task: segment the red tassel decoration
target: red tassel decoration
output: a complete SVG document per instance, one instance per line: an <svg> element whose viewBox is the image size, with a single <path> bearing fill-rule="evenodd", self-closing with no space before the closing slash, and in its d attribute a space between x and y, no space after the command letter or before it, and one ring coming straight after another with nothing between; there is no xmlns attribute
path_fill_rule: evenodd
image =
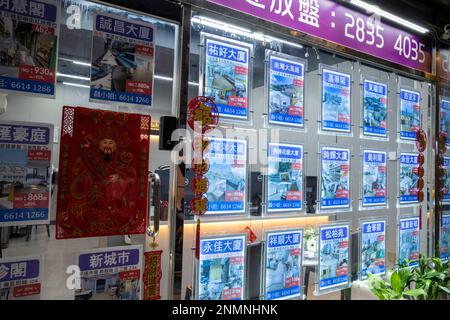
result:
<svg viewBox="0 0 450 320"><path fill-rule="evenodd" d="M419 207L419 230L422 230L422 204L420 204Z"/></svg>
<svg viewBox="0 0 450 320"><path fill-rule="evenodd" d="M196 238L195 243L196 241L195 248L195 258L198 259L199 259L200 255L200 217L197 218L196 234Z"/></svg>

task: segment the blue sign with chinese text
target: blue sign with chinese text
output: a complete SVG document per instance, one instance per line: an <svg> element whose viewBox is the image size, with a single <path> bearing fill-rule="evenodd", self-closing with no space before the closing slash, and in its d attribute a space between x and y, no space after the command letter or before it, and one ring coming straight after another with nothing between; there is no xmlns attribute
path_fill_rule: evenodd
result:
<svg viewBox="0 0 450 320"><path fill-rule="evenodd" d="M416 134L420 127L420 93L418 92L405 89L401 89L400 92L400 138L404 140L416 140Z"/></svg>
<svg viewBox="0 0 450 320"><path fill-rule="evenodd" d="M269 100L268 104L269 110L269 123L301 127L305 126L304 125L304 64L302 63L272 55L270 55L269 75Z"/></svg>
<svg viewBox="0 0 450 320"><path fill-rule="evenodd" d="M351 87L351 78L349 74L342 73L326 69L322 69L322 130L349 133L351 132L351 111L350 107Z"/></svg>
<svg viewBox="0 0 450 320"><path fill-rule="evenodd" d="M350 263L349 258L349 225L331 226L324 226L319 228L320 239L319 244L319 272L318 277L319 287L319 291L344 286L349 283L350 277L349 267Z"/></svg>
<svg viewBox="0 0 450 320"><path fill-rule="evenodd" d="M245 212L246 187L247 183L247 140L239 140L211 138L209 149L205 157L209 160L209 169L205 175L208 180L208 190L206 194L208 201L208 209L206 214L223 214L230 213L232 214Z"/></svg>
<svg viewBox="0 0 450 320"><path fill-rule="evenodd" d="M350 167L350 150L346 149L326 147L322 147L321 156L321 208L327 209L336 208L350 208L350 179L349 175Z"/></svg>
<svg viewBox="0 0 450 320"><path fill-rule="evenodd" d="M113 268L128 266L134 266L140 264L140 249L122 249L120 250L111 250L99 252L84 253L79 255L78 262L81 271L96 270L98 269Z"/></svg>
<svg viewBox="0 0 450 320"><path fill-rule="evenodd" d="M399 181L400 185L400 204L417 203L418 201L418 190L417 186L419 178L418 171L418 154L412 153L401 153L400 158L400 177Z"/></svg>
<svg viewBox="0 0 450 320"><path fill-rule="evenodd" d="M368 136L387 137L387 85L372 81L366 80L364 81L363 104L364 111L363 118L363 135Z"/></svg>
<svg viewBox="0 0 450 320"><path fill-rule="evenodd" d="M204 80L202 94L212 98L216 103L220 116L245 120L248 116L249 104L249 61L250 47L246 47L232 44L226 41L219 41L211 39L206 39L204 65L204 78L202 74L201 76Z"/></svg>
<svg viewBox="0 0 450 320"><path fill-rule="evenodd" d="M268 166L268 177L267 181L268 185L268 212L277 212L302 210L303 206L303 147L298 145L293 145L273 143L269 143Z"/></svg>

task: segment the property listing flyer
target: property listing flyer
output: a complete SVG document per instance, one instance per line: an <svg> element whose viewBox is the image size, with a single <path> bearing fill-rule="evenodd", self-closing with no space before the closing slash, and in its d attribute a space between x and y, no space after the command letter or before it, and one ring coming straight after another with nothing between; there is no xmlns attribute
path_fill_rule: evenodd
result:
<svg viewBox="0 0 450 320"><path fill-rule="evenodd" d="M5 300L39 300L41 291L42 263L40 256L32 256L28 257L22 257L6 258L0 259L0 301Z"/></svg>
<svg viewBox="0 0 450 320"><path fill-rule="evenodd" d="M417 186L419 177L418 174L418 154L414 153L401 153L400 158L400 177L399 181L400 185L400 204L417 203L418 201L418 190Z"/></svg>
<svg viewBox="0 0 450 320"><path fill-rule="evenodd" d="M0 43L0 90L6 92L22 92L51 98L55 98L55 90L57 55L59 28L58 20L59 16L59 1L49 0L2 0L0 4L0 18L1 22Z"/></svg>
<svg viewBox="0 0 450 320"><path fill-rule="evenodd" d="M368 136L387 137L387 85L369 80L364 80L363 93L363 106L364 110L363 121L363 135Z"/></svg>
<svg viewBox="0 0 450 320"><path fill-rule="evenodd" d="M386 220L380 220L376 221L361 222L361 231L360 274L362 281L368 278L368 272L373 275L384 275L386 272Z"/></svg>
<svg viewBox="0 0 450 320"><path fill-rule="evenodd" d="M399 232L398 255L398 263L404 263L406 259L410 261L410 266L414 266L418 265L418 261L420 252L419 225L419 217L414 217L412 218L403 218L399 220Z"/></svg>
<svg viewBox="0 0 450 320"><path fill-rule="evenodd" d="M351 78L349 74L342 73L326 69L323 69L322 76L322 130L331 131L335 131L349 133L351 132L351 113L350 108L351 86Z"/></svg>
<svg viewBox="0 0 450 320"><path fill-rule="evenodd" d="M210 97L214 100L217 106L220 116L239 119L247 119L249 106L248 104L249 88L249 68L250 48L208 38L207 37L205 47L204 86L203 91L203 95Z"/></svg>
<svg viewBox="0 0 450 320"><path fill-rule="evenodd" d="M387 182L386 184L387 179L386 175L387 171L386 160L386 152L369 150L363 150L363 193L362 202L363 206L382 206L387 204L386 188Z"/></svg>
<svg viewBox="0 0 450 320"><path fill-rule="evenodd" d="M327 147L322 147L321 152L321 208L327 209L338 208L350 208L350 197L349 193L350 187L350 179L349 175L350 167L350 150L346 149Z"/></svg>
<svg viewBox="0 0 450 320"><path fill-rule="evenodd" d="M302 270L301 261L302 263L302 252L303 232L300 228L299 230L293 230L274 232L266 232L265 274L265 300L277 300L297 298L301 297L302 292L301 288Z"/></svg>
<svg viewBox="0 0 450 320"><path fill-rule="evenodd" d="M53 140L53 125L27 122L0 121L0 226L6 226L48 224L50 219L49 213L51 182L51 159Z"/></svg>
<svg viewBox="0 0 450 320"><path fill-rule="evenodd" d="M450 145L450 99L445 98L447 99L442 99L440 103L440 130L446 134L446 146Z"/></svg>
<svg viewBox="0 0 450 320"><path fill-rule="evenodd" d="M90 96L90 101L107 101L143 105L150 107L152 103L154 66L154 30L152 25L140 21L130 20L120 16L101 13L96 13L94 19L92 44Z"/></svg>
<svg viewBox="0 0 450 320"><path fill-rule="evenodd" d="M81 274L81 288L75 291L75 300L141 300L141 294L142 256L142 245L136 245L132 246L114 247L101 248L83 252L78 257L78 264Z"/></svg>
<svg viewBox="0 0 450 320"><path fill-rule="evenodd" d="M447 204L449 204L450 202L450 157L448 156L444 156L443 158L444 164L443 162L443 167L445 172L444 181L444 193L443 202Z"/></svg>
<svg viewBox="0 0 450 320"><path fill-rule="evenodd" d="M416 133L420 127L420 93L418 92L404 89L400 89L400 138L404 140L416 140Z"/></svg>
<svg viewBox="0 0 450 320"><path fill-rule="evenodd" d="M450 215L443 215L441 219L442 223L441 225L440 240L440 257L442 261L446 263L449 262L450 258L450 253L449 249L450 245Z"/></svg>
<svg viewBox="0 0 450 320"><path fill-rule="evenodd" d="M268 156L268 212L280 212L287 211L302 210L303 190L303 147L299 145L282 144L274 143L269 143Z"/></svg>
<svg viewBox="0 0 450 320"><path fill-rule="evenodd" d="M304 126L304 64L272 55L270 55L269 62L269 123L287 125L303 128Z"/></svg>
<svg viewBox="0 0 450 320"><path fill-rule="evenodd" d="M320 236L319 241L319 291L327 290L333 288L340 287L344 287L348 285L350 280L349 265L349 225L341 225L339 226L324 226L319 228L319 232Z"/></svg>
<svg viewBox="0 0 450 320"><path fill-rule="evenodd" d="M199 267L197 289L197 298L200 300L244 300L245 268L245 259L246 235L236 235L234 236L229 236L209 238L204 238L200 240L200 252Z"/></svg>
<svg viewBox="0 0 450 320"><path fill-rule="evenodd" d="M209 185L206 197L208 200L208 209L206 214L211 214L244 213L245 210L247 175L246 162L247 152L247 140L235 140L214 138L210 138L210 142L209 149L205 157L209 162L210 167L208 171L205 175L209 181Z"/></svg>

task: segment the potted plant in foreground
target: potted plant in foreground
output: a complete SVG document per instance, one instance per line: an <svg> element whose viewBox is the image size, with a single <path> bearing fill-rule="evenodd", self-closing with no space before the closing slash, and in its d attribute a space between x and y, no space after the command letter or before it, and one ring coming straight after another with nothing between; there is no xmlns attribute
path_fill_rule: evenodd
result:
<svg viewBox="0 0 450 320"><path fill-rule="evenodd" d="M380 300L435 300L447 298L450 293L450 270L449 266L444 264L439 258L428 258L421 255L417 266L410 266L408 261L402 264L389 275L385 281L378 276L368 274L368 283L370 291Z"/></svg>

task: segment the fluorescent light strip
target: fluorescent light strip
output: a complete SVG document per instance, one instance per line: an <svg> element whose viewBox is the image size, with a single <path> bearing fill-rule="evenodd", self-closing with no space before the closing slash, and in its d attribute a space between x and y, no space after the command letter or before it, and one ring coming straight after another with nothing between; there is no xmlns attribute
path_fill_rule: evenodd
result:
<svg viewBox="0 0 450 320"><path fill-rule="evenodd" d="M89 81L90 79L91 78L78 76L67 74L57 73L57 76L64 77L81 80ZM173 81L173 78L164 76L154 75L154 78L157 79L165 81ZM189 82L190 85L198 86L199 84L200 83L193 82ZM73 83L67 82L64 83L70 85ZM84 86L85 85L78 85L80 86ZM90 86L85 86L87 87L89 87Z"/></svg>
<svg viewBox="0 0 450 320"><path fill-rule="evenodd" d="M218 28L228 32L235 33L244 36L253 38L253 35L251 31L252 30L246 29L232 25L208 18L206 17L200 16L198 17L193 17L191 20L192 22L200 24L214 28Z"/></svg>
<svg viewBox="0 0 450 320"><path fill-rule="evenodd" d="M164 76L154 75L154 78L157 79L165 81L173 81L173 78Z"/></svg>
<svg viewBox="0 0 450 320"><path fill-rule="evenodd" d="M90 86L86 85L79 84L70 82L64 82L63 80L62 84L64 85L77 87L86 88L90 88Z"/></svg>
<svg viewBox="0 0 450 320"><path fill-rule="evenodd" d="M377 6L358 0L350 0L350 3L360 8L367 10L368 12L377 14L391 21L399 24L421 33L424 34L430 31L429 30L416 24L402 18L386 11L382 9Z"/></svg>
<svg viewBox="0 0 450 320"><path fill-rule="evenodd" d="M269 36L264 34L260 32L252 32L251 30L243 28L233 25L217 20L212 19L202 16L192 17L191 22L199 24L213 28L224 30L224 31L233 33L254 39L263 42L270 42L275 41L283 43L294 47L303 48L303 46L299 44L294 43L281 39Z"/></svg>
<svg viewBox="0 0 450 320"><path fill-rule="evenodd" d="M81 61L70 59L60 57L57 59L61 60L71 62L74 64L86 66L91 66L91 63Z"/></svg>
<svg viewBox="0 0 450 320"><path fill-rule="evenodd" d="M265 37L273 41L279 42L295 47L299 48L303 48L303 45L291 42L281 39L269 36L266 35Z"/></svg>
<svg viewBox="0 0 450 320"><path fill-rule="evenodd" d="M80 65L91 67L91 63L84 62L80 61L73 60L72 62L75 64Z"/></svg>
<svg viewBox="0 0 450 320"><path fill-rule="evenodd" d="M154 78L157 79L165 81L173 81L173 78L164 76L155 75ZM199 86L199 83L189 81L188 84L191 85L195 86Z"/></svg>
<svg viewBox="0 0 450 320"><path fill-rule="evenodd" d="M85 77L68 74L58 73L56 75L61 77L65 77L75 79L81 80L90 81L90 78L89 77Z"/></svg>

